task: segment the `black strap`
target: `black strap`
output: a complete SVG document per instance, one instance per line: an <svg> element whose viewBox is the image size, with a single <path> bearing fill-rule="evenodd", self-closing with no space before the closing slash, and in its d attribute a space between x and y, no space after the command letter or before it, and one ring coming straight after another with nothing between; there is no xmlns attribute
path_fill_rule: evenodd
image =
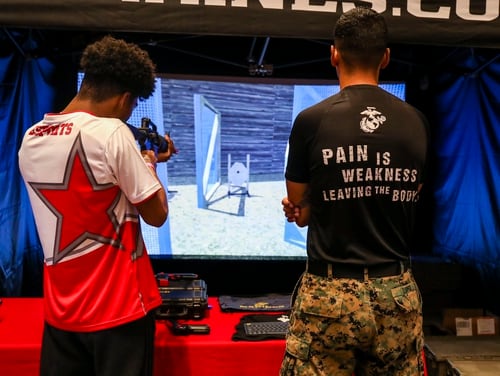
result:
<svg viewBox="0 0 500 376"><path fill-rule="evenodd" d="M398 261L387 263L367 266L343 263L328 263L310 259L307 263L307 272L321 277L344 278L362 280L400 275L409 269L410 265L408 261Z"/></svg>

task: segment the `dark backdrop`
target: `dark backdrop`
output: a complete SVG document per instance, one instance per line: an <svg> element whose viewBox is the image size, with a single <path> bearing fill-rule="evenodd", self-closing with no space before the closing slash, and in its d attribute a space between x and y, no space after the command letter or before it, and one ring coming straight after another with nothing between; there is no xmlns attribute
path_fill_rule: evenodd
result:
<svg viewBox="0 0 500 376"><path fill-rule="evenodd" d="M487 308L499 312L498 294L500 283L500 188L500 107L496 93L500 92L500 62L498 49L394 45L392 63L382 76L384 80L397 79L407 81L407 100L426 113L432 124L432 167L420 206L420 223L414 252L420 264L457 265L467 271L468 286L477 288L474 298ZM0 40L0 141L3 154L0 164L0 175L4 192L0 200L0 296L37 295L41 294L41 251L26 194L17 165L17 153L24 130L42 117L44 112L61 110L75 93L77 64L83 45L99 36L95 33L70 32L56 36L40 31L8 30ZM249 57L264 54L269 61L275 61L273 76L303 78L336 78L328 62L328 42L291 39L271 39L267 47L257 44L266 40L252 38L210 37L185 39L185 46L179 51L180 36L157 36L153 41L149 35L117 34L137 42L149 50L162 73L233 75L249 75ZM301 262L269 262L264 265L253 262L209 262L197 260L174 261L154 260L155 268L160 271L194 271L205 277L212 294L261 292L265 290L291 290L303 267ZM441 289L439 273L422 273L422 283L434 290ZM211 55L197 52L222 47L233 53L225 60ZM280 54L289 59L290 65L286 64Z"/></svg>

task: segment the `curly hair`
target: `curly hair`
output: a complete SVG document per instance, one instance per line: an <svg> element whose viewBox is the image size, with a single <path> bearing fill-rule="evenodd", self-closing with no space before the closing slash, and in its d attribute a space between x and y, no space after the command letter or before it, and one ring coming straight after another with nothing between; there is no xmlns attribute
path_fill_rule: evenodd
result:
<svg viewBox="0 0 500 376"><path fill-rule="evenodd" d="M351 64L364 66L377 65L386 49L388 42L388 29L385 20L382 15L367 7L359 6L341 15L335 26L333 34L335 47L341 51L345 59Z"/></svg>
<svg viewBox="0 0 500 376"><path fill-rule="evenodd" d="M129 92L135 97L145 99L151 96L155 87L155 65L149 57L148 53L135 44L126 42L120 39L116 39L110 36L105 36L104 38L87 46L82 54L80 65L84 75L80 91L81 95L88 96L97 101L101 101L114 95Z"/></svg>

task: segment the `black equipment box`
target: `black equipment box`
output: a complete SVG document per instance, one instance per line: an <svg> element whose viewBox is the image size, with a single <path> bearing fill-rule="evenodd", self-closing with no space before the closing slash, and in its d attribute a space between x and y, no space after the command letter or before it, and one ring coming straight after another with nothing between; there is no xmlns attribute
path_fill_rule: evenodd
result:
<svg viewBox="0 0 500 376"><path fill-rule="evenodd" d="M429 376L447 376L472 375L476 376L485 375L500 375L500 373L487 373L484 369L498 370L500 366L500 336L429 336L425 338L425 344L424 348ZM470 373L466 369L470 370L475 369L481 369L484 373Z"/></svg>
<svg viewBox="0 0 500 376"><path fill-rule="evenodd" d="M156 313L157 319L202 319L205 315L208 308L208 299L206 282L198 277L198 275L190 273L158 273L156 277L160 294L162 298L162 305L158 308Z"/></svg>

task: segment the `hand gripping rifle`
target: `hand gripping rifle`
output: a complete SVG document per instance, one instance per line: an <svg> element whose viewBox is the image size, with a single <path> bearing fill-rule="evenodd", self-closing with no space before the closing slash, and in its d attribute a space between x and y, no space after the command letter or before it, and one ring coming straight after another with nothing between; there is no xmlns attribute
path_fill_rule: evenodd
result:
<svg viewBox="0 0 500 376"><path fill-rule="evenodd" d="M127 125L133 133L135 139L138 141L141 151L146 150L153 150L156 154L168 151L169 145L165 138L157 133L157 126L152 122L150 118L144 117L141 120L141 127L136 127L127 123Z"/></svg>

